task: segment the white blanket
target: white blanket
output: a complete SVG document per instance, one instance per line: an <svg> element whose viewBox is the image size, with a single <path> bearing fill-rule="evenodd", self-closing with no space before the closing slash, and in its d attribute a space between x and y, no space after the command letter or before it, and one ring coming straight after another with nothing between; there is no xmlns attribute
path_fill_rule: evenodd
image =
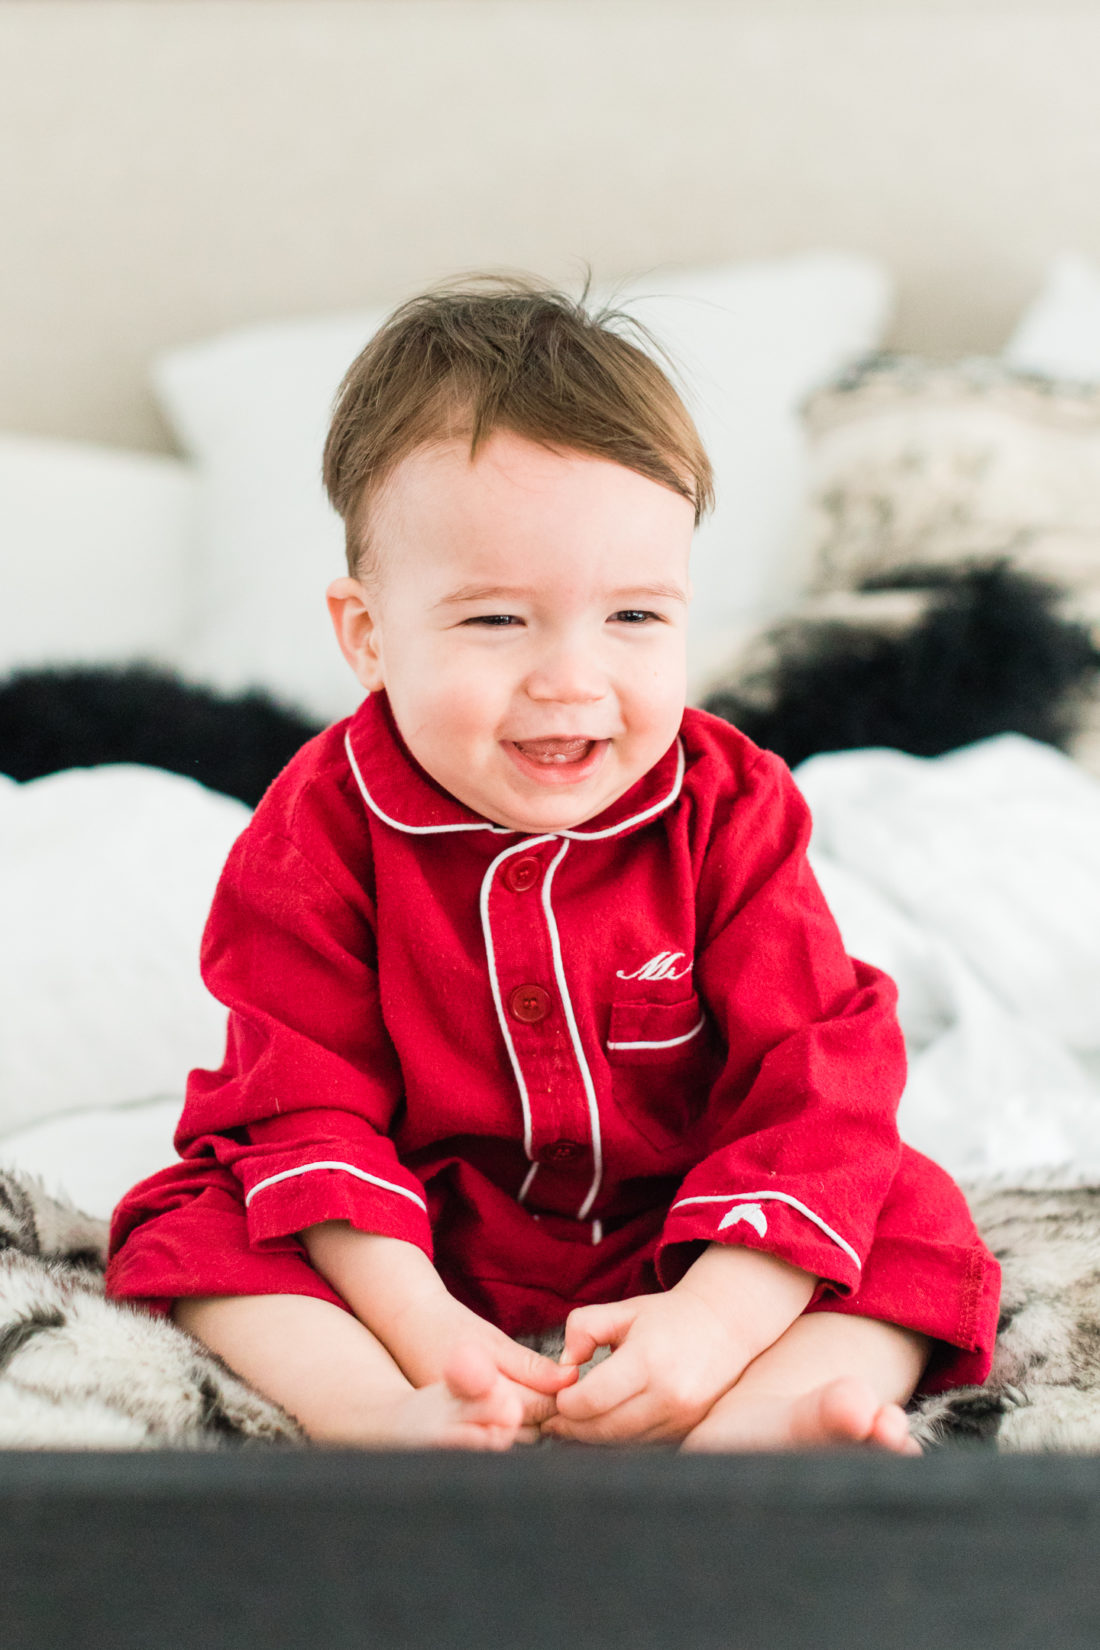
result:
<svg viewBox="0 0 1100 1650"><path fill-rule="evenodd" d="M796 773L816 817L812 859L851 951L887 969L897 980L912 1072L902 1107L902 1134L962 1179L1057 1168L1066 1179L1100 1179L1100 782L1046 746L1008 735L931 761L876 750L815 757ZM198 940L220 864L248 814L242 806L157 769L103 768L62 774L19 787L0 779L0 1161L36 1172L91 1212L105 1214L128 1186L167 1161L184 1078L191 1064L218 1064L224 1017L197 979Z"/></svg>
<svg viewBox="0 0 1100 1650"><path fill-rule="evenodd" d="M250 818L244 805L163 770L123 765L71 770L21 785L0 777L0 1134L61 1111L179 1091L189 1063L219 1061L224 1043L224 1011L204 992L198 969L200 939L215 883L231 843Z"/></svg>
<svg viewBox="0 0 1100 1650"><path fill-rule="evenodd" d="M911 1068L900 1117L903 1136L963 1179L1057 1167L1069 1178L1100 1179L1100 783L1054 749L1008 734L929 761L881 749L819 756L802 765L796 776L815 815L812 860L850 951L885 968L896 979Z"/></svg>
<svg viewBox="0 0 1100 1650"><path fill-rule="evenodd" d="M224 1046L224 1011L203 989L198 966L200 938L215 883L231 843L250 817L245 806L174 774L134 765L69 770L23 785L0 778L0 1161L41 1174L51 1189L65 1192L91 1214L106 1214L128 1186L170 1159L173 1124L187 1071L193 1065L218 1065Z"/></svg>

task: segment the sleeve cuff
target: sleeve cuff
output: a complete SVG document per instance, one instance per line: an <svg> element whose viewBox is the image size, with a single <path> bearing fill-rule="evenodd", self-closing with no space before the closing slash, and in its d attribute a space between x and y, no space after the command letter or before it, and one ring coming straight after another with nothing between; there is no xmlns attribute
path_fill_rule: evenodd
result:
<svg viewBox="0 0 1100 1650"><path fill-rule="evenodd" d="M822 1280L818 1290L826 1285L843 1297L859 1288L862 1261L852 1245L822 1215L788 1193L748 1191L741 1193L682 1197L672 1205L657 1251L656 1262L659 1280L666 1290L678 1282L698 1253L699 1245L716 1242L739 1245L772 1254Z"/></svg>
<svg viewBox="0 0 1100 1650"><path fill-rule="evenodd" d="M431 1229L423 1186L409 1177L410 1183L384 1178L347 1162L324 1159L257 1177L245 1197L250 1246L261 1250L268 1241L282 1239L314 1224L330 1220L346 1220L359 1230L399 1238L420 1247L431 1259L432 1251Z"/></svg>

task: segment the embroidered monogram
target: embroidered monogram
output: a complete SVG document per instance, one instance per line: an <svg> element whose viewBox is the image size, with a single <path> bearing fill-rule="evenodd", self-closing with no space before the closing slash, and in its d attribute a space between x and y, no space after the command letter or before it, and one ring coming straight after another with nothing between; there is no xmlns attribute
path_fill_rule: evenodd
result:
<svg viewBox="0 0 1100 1650"><path fill-rule="evenodd" d="M690 960L685 968L677 969L675 964L687 954L681 951L661 951L633 972L617 971L617 977L625 980L636 979L650 980L671 979L680 979L691 972L692 965Z"/></svg>

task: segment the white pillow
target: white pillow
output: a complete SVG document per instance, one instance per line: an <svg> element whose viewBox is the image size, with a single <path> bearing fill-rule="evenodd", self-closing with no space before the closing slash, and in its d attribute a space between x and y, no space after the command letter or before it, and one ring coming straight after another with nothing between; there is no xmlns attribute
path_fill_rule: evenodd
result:
<svg viewBox="0 0 1100 1650"><path fill-rule="evenodd" d="M81 663L132 658L175 660L187 617L195 483L190 467L175 459L66 442L0 434L0 671L47 663Z"/></svg>
<svg viewBox="0 0 1100 1650"><path fill-rule="evenodd" d="M225 688L265 685L324 717L350 711L361 695L331 636L324 598L325 583L343 570L342 526L326 504L320 480L321 451L336 388L348 365L384 316L373 311L240 330L166 355L156 363L154 377L161 403L183 447L201 466L202 597L194 643L184 662L192 672ZM678 362L718 474L719 508L697 537L693 653L701 661L716 637L779 607L798 578L791 562L803 490L803 446L795 409L811 387L878 342L890 311L890 285L881 267L861 257L818 253L702 271L656 273L610 293L650 326Z"/></svg>
<svg viewBox="0 0 1100 1650"><path fill-rule="evenodd" d="M114 1107L97 1107L50 1117L0 1139L0 1166L40 1177L49 1193L67 1197L86 1214L106 1219L131 1186L175 1161L173 1136L183 1105L182 1094Z"/></svg>
<svg viewBox="0 0 1100 1650"><path fill-rule="evenodd" d="M0 1136L59 1112L179 1092L192 1065L219 1066L224 1052L225 1011L204 990L198 968L200 939L218 875L233 841L250 818L245 806L175 774L134 765L68 770L22 785L0 777Z"/></svg>
<svg viewBox="0 0 1100 1650"><path fill-rule="evenodd" d="M627 306L671 353L685 395L715 469L716 507L697 532L692 555L693 602L689 630L691 690L704 686L738 634L766 620L790 601L802 582L803 570L798 554L806 488L805 440L799 416L800 403L815 386L879 343L891 312L891 288L881 268L866 259L820 252L789 259L736 265L709 271L667 272L626 287Z"/></svg>
<svg viewBox="0 0 1100 1650"><path fill-rule="evenodd" d="M1100 270L1089 260L1074 253L1063 253L1051 263L1041 290L1022 315L1003 352L1005 360L1015 368L1057 378L1088 381L1100 380Z"/></svg>

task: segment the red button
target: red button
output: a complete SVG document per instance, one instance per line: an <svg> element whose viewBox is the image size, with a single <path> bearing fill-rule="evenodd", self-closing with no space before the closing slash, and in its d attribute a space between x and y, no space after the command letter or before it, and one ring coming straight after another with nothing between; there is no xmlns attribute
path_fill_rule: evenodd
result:
<svg viewBox="0 0 1100 1650"><path fill-rule="evenodd" d="M540 1155L543 1160L554 1163L563 1163L572 1162L582 1155L585 1149L582 1144L568 1140L558 1140L547 1145Z"/></svg>
<svg viewBox="0 0 1100 1650"><path fill-rule="evenodd" d="M539 881L541 874L541 864L536 858L529 856L509 861L504 868L504 879L508 887L513 891L520 893L527 891Z"/></svg>
<svg viewBox="0 0 1100 1650"><path fill-rule="evenodd" d="M525 1023L537 1023L544 1019L551 1009L551 998L543 988L537 985L522 985L512 991L508 1000L509 1011L514 1018Z"/></svg>

